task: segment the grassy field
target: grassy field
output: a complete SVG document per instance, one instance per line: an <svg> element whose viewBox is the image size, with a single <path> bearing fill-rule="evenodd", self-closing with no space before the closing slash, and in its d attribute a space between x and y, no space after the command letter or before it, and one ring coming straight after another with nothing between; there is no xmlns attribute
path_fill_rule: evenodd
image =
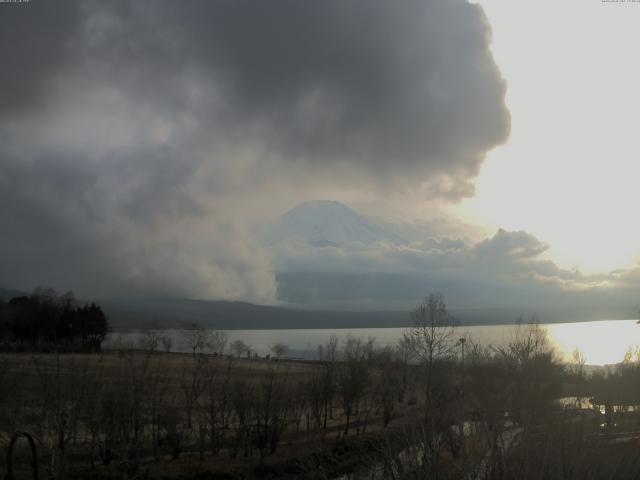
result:
<svg viewBox="0 0 640 480"><path fill-rule="evenodd" d="M310 399L309 388L314 381L322 381L327 371L325 364L314 362L235 359L183 354L156 354L128 351L97 354L0 354L0 406L0 448L4 451L13 432L25 430L37 437L41 469L52 471L63 469L76 475L121 476L124 468L136 469L135 475L158 476L194 475L205 470L244 477L278 471L289 471L293 478L324 478L354 468L349 452L361 452L369 442L375 442L383 426L381 410L374 403L372 391L365 393L376 381L377 372L367 372L362 395L350 416L350 428L346 433L346 415L338 394L340 387L336 373L329 407L322 405L321 392L316 399ZM18 443L16 469L27 468L26 442ZM391 424L399 425L412 406L393 412ZM324 463L322 476L318 477L318 465ZM6 468L4 457L0 455L0 465ZM111 459L103 451L112 449ZM316 411L325 407L332 411Z"/></svg>
<svg viewBox="0 0 640 480"><path fill-rule="evenodd" d="M432 362L408 361L395 350L374 350L371 345L355 339L336 355L317 361L269 360L152 352L127 349L91 354L0 353L0 450L5 451L14 431L28 431L36 440L41 476L60 478L308 479L369 478L373 471L381 478L403 480L423 478L534 479L626 479L640 474L640 364L626 363L604 375L586 374L584 369L557 364L547 349L530 350L529 336L505 350L468 349L464 365L450 357ZM25 440L16 443L14 472L29 478L29 454ZM5 456L0 454L0 472L7 469Z"/></svg>

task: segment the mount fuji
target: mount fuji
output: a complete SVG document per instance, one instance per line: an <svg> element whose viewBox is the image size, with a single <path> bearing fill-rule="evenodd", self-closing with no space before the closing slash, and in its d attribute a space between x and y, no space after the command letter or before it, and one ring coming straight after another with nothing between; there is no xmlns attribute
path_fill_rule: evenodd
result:
<svg viewBox="0 0 640 480"><path fill-rule="evenodd" d="M403 245L409 243L399 236L368 220L347 206L337 201L314 200L304 202L290 210L266 227L263 233L263 239L266 244L272 246L277 244L286 243L304 244L315 247L324 247L366 246L382 242L397 245Z"/></svg>

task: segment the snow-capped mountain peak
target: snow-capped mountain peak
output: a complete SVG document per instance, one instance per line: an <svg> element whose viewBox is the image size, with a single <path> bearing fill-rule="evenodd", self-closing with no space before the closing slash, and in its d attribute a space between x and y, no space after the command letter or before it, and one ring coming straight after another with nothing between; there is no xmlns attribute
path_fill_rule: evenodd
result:
<svg viewBox="0 0 640 480"><path fill-rule="evenodd" d="M355 244L368 245L383 242L399 245L407 243L400 237L365 218L347 206L337 201L313 200L302 203L287 212L266 228L265 236L266 243L272 245L283 242L292 242L306 244L317 247L334 246L342 247Z"/></svg>

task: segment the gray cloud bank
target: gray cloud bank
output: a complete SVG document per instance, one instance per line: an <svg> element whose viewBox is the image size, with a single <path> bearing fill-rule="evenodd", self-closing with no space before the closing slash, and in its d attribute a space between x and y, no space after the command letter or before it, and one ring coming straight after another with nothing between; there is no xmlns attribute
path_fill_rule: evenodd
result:
<svg viewBox="0 0 640 480"><path fill-rule="evenodd" d="M505 85L489 51L490 29L480 8L461 0L329 0L320 2L220 0L216 1L32 1L20 4L0 3L0 165L0 284L25 289L38 284L74 289L81 295L174 295L207 298L233 298L267 302L276 300L277 286L271 256L247 235L247 225L268 208L273 197L297 198L323 188L373 191L422 188L428 198L458 199L473 192L473 182L487 150L507 139L510 120L504 103Z"/></svg>
<svg viewBox="0 0 640 480"><path fill-rule="evenodd" d="M478 242L465 238L430 237L426 231L426 240L399 246L385 241L366 246L361 244L319 247L310 245L284 243L277 248L276 267L279 274L280 294L286 301L306 307L331 306L338 308L403 309L418 303L427 291L445 291L450 304L455 308L523 308L530 313L549 308L558 310L578 308L582 316L591 311L597 316L617 314L636 315L639 303L637 293L640 286L640 267L603 274L586 275L577 270L563 269L543 256L548 246L527 232L509 232L501 229L492 236Z"/></svg>

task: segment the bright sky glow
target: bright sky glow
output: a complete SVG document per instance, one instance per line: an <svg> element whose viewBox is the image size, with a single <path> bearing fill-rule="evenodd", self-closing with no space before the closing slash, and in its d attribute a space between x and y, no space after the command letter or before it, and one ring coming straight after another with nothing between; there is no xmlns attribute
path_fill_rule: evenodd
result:
<svg viewBox="0 0 640 480"><path fill-rule="evenodd" d="M566 361L571 361L572 352L577 349L581 351L588 365L601 365L614 364L622 361L626 352L631 351L633 361L637 360L639 352L637 338L638 325L635 320L611 321L610 320L580 323L562 323L547 326L550 341L561 358ZM607 341L603 342L604 337Z"/></svg>
<svg viewBox="0 0 640 480"><path fill-rule="evenodd" d="M510 230L526 230L550 244L549 256L564 267L576 266L587 272L629 267L640 258L640 224L638 220L640 165L640 65L638 61L640 38L640 3L615 4L592 0L516 2L501 0L480 0L493 28L493 50L496 61L508 83L507 103L512 115L512 135L507 144L490 152L476 184L477 195L458 206L458 213L469 221Z"/></svg>

